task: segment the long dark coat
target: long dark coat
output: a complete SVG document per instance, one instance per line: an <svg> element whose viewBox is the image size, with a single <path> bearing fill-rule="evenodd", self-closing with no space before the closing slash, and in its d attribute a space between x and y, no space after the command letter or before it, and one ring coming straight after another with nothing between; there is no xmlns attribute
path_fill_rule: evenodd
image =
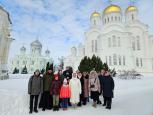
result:
<svg viewBox="0 0 153 115"><path fill-rule="evenodd" d="M109 75L110 76L99 76L101 87L102 92L104 97L112 97L113 99L114 95L113 91L114 89L114 82L113 78Z"/></svg>
<svg viewBox="0 0 153 115"><path fill-rule="evenodd" d="M89 84L89 76L87 74L84 78L83 76L84 80L84 86L83 90L84 92L84 96L85 98L89 97L89 86L88 88Z"/></svg>

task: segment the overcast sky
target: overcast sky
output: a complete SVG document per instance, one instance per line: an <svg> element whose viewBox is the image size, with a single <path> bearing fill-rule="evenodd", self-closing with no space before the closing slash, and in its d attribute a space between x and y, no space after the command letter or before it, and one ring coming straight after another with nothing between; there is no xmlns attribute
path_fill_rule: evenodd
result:
<svg viewBox="0 0 153 115"><path fill-rule="evenodd" d="M92 12L96 10L101 13L109 4L108 0L0 0L0 5L4 7L10 14L12 22L12 37L16 40L12 42L10 52L9 59L15 55L19 53L20 49L23 45L27 48L29 54L30 47L30 43L35 40L39 39L43 46L43 55L45 50L48 48L51 52L51 55L56 61L59 56L65 56L69 54L69 51L72 46L77 46L79 43L84 41L84 32L89 28L90 20L90 16ZM135 1L134 5L138 7L139 11L139 16L140 20L149 26L149 30L153 35L153 0L133 0ZM123 14L125 10L130 4L130 0L113 0L113 4L119 5L122 9Z"/></svg>

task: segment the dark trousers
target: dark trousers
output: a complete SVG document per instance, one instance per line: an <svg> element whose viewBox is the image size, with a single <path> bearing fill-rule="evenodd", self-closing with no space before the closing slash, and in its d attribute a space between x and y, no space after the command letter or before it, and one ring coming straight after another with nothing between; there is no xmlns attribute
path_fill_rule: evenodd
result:
<svg viewBox="0 0 153 115"><path fill-rule="evenodd" d="M106 105L106 107L111 108L112 101L112 97L105 97L104 95L104 105Z"/></svg>
<svg viewBox="0 0 153 115"><path fill-rule="evenodd" d="M30 95L30 111L33 111L33 101L34 103L34 111L37 110L38 98L39 95ZM34 100L35 100L35 101L34 102Z"/></svg>
<svg viewBox="0 0 153 115"><path fill-rule="evenodd" d="M61 107L64 109L66 109L68 106L68 98L63 98L61 103Z"/></svg>
<svg viewBox="0 0 153 115"><path fill-rule="evenodd" d="M51 96L49 91L44 91L42 97L42 102L43 100L42 104L42 108L45 110L46 109L52 109L53 105L53 101L52 96Z"/></svg>
<svg viewBox="0 0 153 115"><path fill-rule="evenodd" d="M79 106L83 105L82 104L83 98L83 94L80 94L79 100L80 98L78 105Z"/></svg>

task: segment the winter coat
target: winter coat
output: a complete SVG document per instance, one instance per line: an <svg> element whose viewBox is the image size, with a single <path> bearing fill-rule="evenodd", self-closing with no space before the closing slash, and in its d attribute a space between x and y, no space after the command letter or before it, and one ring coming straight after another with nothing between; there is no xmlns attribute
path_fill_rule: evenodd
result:
<svg viewBox="0 0 153 115"><path fill-rule="evenodd" d="M28 94L33 95L38 95L43 92L43 81L41 77L39 75L38 77L33 75L33 76L30 77L28 84Z"/></svg>
<svg viewBox="0 0 153 115"><path fill-rule="evenodd" d="M83 76L84 82L83 90L84 94L83 92L85 98L88 97L89 97L89 86L88 88L89 84L89 76L88 75L84 77Z"/></svg>
<svg viewBox="0 0 153 115"><path fill-rule="evenodd" d="M50 91L51 84L53 79L53 75L51 75L45 74L43 78L43 82L44 86L43 84L44 88L43 87L44 91Z"/></svg>
<svg viewBox="0 0 153 115"><path fill-rule="evenodd" d="M69 85L62 85L60 93L60 98L70 98L71 96L71 91Z"/></svg>
<svg viewBox="0 0 153 115"><path fill-rule="evenodd" d="M100 82L98 77L90 77L89 80L89 90L92 91L98 91L100 94ZM91 86L94 85L94 87Z"/></svg>
<svg viewBox="0 0 153 115"><path fill-rule="evenodd" d="M54 80L51 85L50 92L51 95L59 95L60 94L61 84L60 80Z"/></svg>
<svg viewBox="0 0 153 115"><path fill-rule="evenodd" d="M108 97L112 97L113 99L114 95L113 93L114 87L114 82L113 78L109 75L110 76L106 76L100 77L101 85L103 96Z"/></svg>
<svg viewBox="0 0 153 115"><path fill-rule="evenodd" d="M71 91L71 95L70 102L74 104L78 103L80 98L81 90L81 84L79 79L77 78L72 77L72 78L69 83L69 84Z"/></svg>

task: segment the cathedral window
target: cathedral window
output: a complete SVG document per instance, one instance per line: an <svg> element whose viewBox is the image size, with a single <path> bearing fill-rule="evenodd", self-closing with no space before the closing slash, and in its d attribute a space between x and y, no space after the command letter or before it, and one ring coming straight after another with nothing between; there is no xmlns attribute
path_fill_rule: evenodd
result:
<svg viewBox="0 0 153 115"><path fill-rule="evenodd" d="M106 22L106 17L105 19L105 24Z"/></svg>
<svg viewBox="0 0 153 115"><path fill-rule="evenodd" d="M137 50L140 50L140 39L138 35L137 38Z"/></svg>
<svg viewBox="0 0 153 115"><path fill-rule="evenodd" d="M117 57L115 53L113 56L113 64L116 65L117 65Z"/></svg>
<svg viewBox="0 0 153 115"><path fill-rule="evenodd" d="M107 20L108 20L109 23L109 16Z"/></svg>
<svg viewBox="0 0 153 115"><path fill-rule="evenodd" d="M142 58L140 59L141 67L143 66Z"/></svg>
<svg viewBox="0 0 153 115"><path fill-rule="evenodd" d="M108 38L108 47L111 47L111 38Z"/></svg>
<svg viewBox="0 0 153 115"><path fill-rule="evenodd" d="M113 36L113 47L116 47L116 38L117 37Z"/></svg>
<svg viewBox="0 0 153 115"><path fill-rule="evenodd" d="M113 15L111 18L112 22L113 20Z"/></svg>
<svg viewBox="0 0 153 115"><path fill-rule="evenodd" d="M92 40L92 52L94 52L94 40Z"/></svg>
<svg viewBox="0 0 153 115"><path fill-rule="evenodd" d="M19 61L17 61L17 64L19 64Z"/></svg>
<svg viewBox="0 0 153 115"><path fill-rule="evenodd" d="M135 50L135 42L133 40L132 45L132 49Z"/></svg>
<svg viewBox="0 0 153 115"><path fill-rule="evenodd" d="M122 46L121 45L120 41L120 37L118 37L118 47Z"/></svg>
<svg viewBox="0 0 153 115"><path fill-rule="evenodd" d="M96 20L94 20L94 25L96 25Z"/></svg>
<svg viewBox="0 0 153 115"><path fill-rule="evenodd" d="M109 57L109 64L111 67L112 64L112 60L110 55Z"/></svg>
<svg viewBox="0 0 153 115"><path fill-rule="evenodd" d="M118 57L119 65L121 65L121 56Z"/></svg>
<svg viewBox="0 0 153 115"><path fill-rule="evenodd" d="M107 56L105 56L106 64L107 62Z"/></svg>
<svg viewBox="0 0 153 115"><path fill-rule="evenodd" d="M115 15L115 21L117 21L117 17Z"/></svg>
<svg viewBox="0 0 153 115"><path fill-rule="evenodd" d="M134 14L132 14L132 20L134 20Z"/></svg>
<svg viewBox="0 0 153 115"><path fill-rule="evenodd" d="M139 67L139 61L137 57L136 60L136 66Z"/></svg>
<svg viewBox="0 0 153 115"><path fill-rule="evenodd" d="M97 52L97 40L95 40L95 52Z"/></svg>
<svg viewBox="0 0 153 115"><path fill-rule="evenodd" d="M125 56L123 56L123 65L125 65Z"/></svg>

